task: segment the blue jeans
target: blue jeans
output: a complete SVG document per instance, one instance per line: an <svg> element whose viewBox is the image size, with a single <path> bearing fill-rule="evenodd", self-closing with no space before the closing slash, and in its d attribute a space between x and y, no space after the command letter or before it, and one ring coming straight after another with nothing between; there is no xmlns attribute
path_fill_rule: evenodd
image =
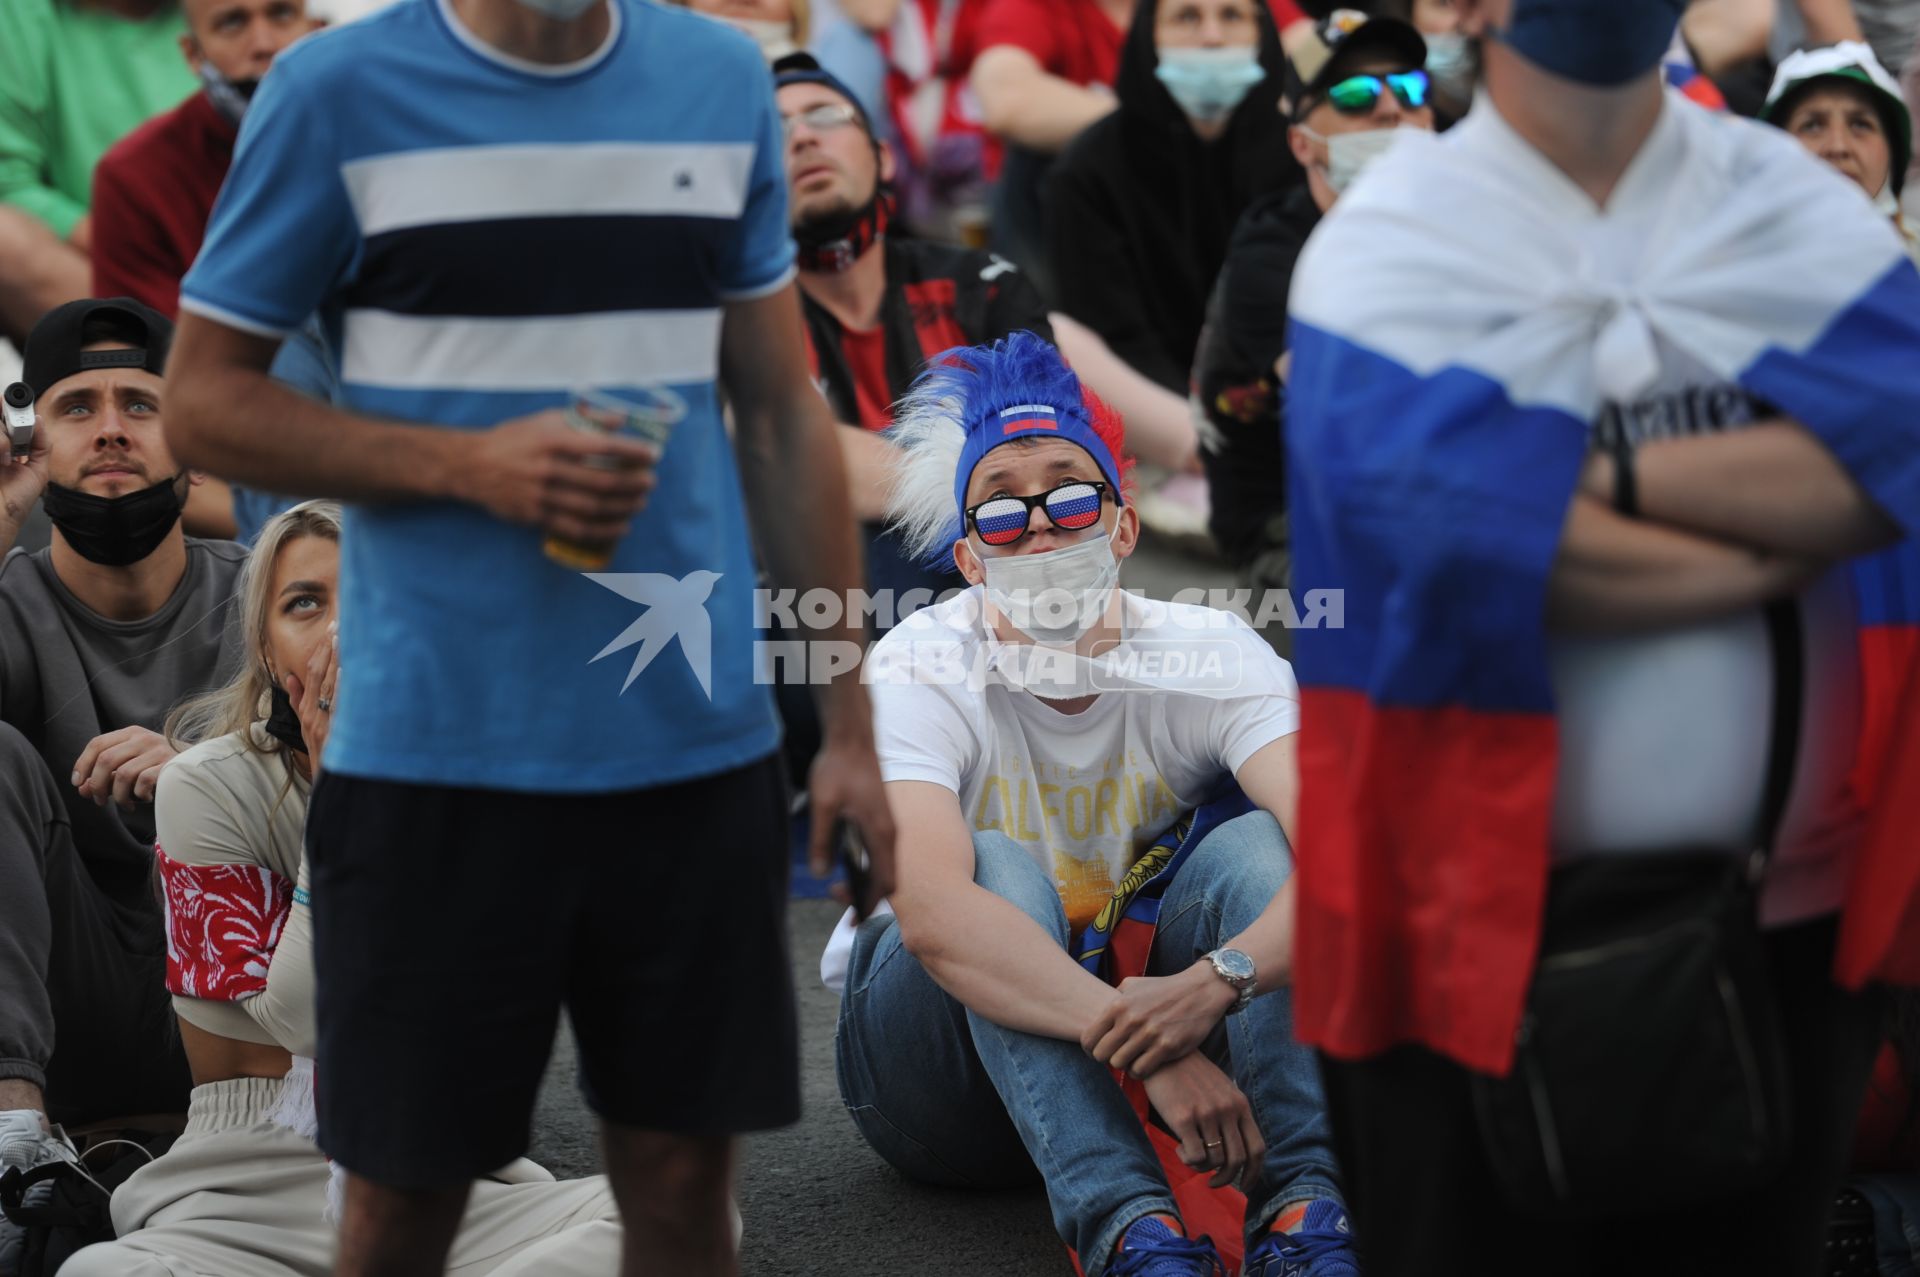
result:
<svg viewBox="0 0 1920 1277"><path fill-rule="evenodd" d="M1879 1269L1883 1277L1911 1277L1920 1272L1920 1174L1874 1174L1852 1177L1848 1185L1863 1194L1872 1205Z"/></svg>
<svg viewBox="0 0 1920 1277"><path fill-rule="evenodd" d="M1126 1229L1144 1215L1176 1212L1162 1168L1134 1112L1108 1069L1088 1057L1078 1043L1008 1030L969 1010L941 989L901 943L893 918L882 916L861 927L851 959L835 1044L840 1090L856 1126L876 1152L910 1178L952 1186L997 1187L1043 1179L1059 1236L1075 1249L1090 1277L1098 1277ZM1293 1040L1289 989L1258 997L1243 1013L1226 1018L1202 1048L1245 1093L1269 1150L1248 1204L1247 1234L1256 1239L1286 1207L1309 1199L1341 1196L1314 1054ZM1152 975L1174 975L1252 924L1292 871L1284 837L1271 815L1257 811L1221 825L1197 847L1166 893L1148 968ZM1056 887L1023 848L995 830L975 834L975 882L1019 907L1065 949L1069 928Z"/></svg>

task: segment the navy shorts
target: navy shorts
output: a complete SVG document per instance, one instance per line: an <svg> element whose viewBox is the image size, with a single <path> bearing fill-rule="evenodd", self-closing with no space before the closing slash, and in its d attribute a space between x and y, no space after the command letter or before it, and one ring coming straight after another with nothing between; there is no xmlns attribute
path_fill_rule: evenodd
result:
<svg viewBox="0 0 1920 1277"><path fill-rule="evenodd" d="M786 919L790 859L784 770L777 754L733 772L653 789L598 795L531 794L377 781L323 773L312 795L307 831L312 883L319 1038L316 1078L321 1147L345 1168L387 1186L422 1189L465 1182L525 1154L534 1104L564 1004L578 1044L581 1085L592 1108L609 1123L660 1132L712 1136L774 1128L798 1120L800 1108L796 1022Z"/></svg>

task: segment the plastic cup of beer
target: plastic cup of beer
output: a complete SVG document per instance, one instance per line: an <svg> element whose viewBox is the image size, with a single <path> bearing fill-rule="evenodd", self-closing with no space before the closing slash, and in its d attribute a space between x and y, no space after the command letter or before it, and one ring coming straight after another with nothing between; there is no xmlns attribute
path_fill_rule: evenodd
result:
<svg viewBox="0 0 1920 1277"><path fill-rule="evenodd" d="M647 441L663 452L673 429L687 414L686 402L679 395L663 386L613 391L579 387L571 393L564 413L569 426L596 435L627 434ZM560 565L582 571L599 571L609 565L616 547L616 542L580 543L549 534L542 547L549 558ZM616 469L622 463L609 456L588 456L587 465Z"/></svg>

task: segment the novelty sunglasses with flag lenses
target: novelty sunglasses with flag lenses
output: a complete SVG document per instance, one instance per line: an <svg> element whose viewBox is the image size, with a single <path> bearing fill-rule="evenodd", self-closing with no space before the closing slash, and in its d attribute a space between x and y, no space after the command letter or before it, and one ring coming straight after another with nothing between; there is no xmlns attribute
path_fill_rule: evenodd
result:
<svg viewBox="0 0 1920 1277"><path fill-rule="evenodd" d="M1078 531L1092 527L1099 522L1107 486L1104 482L1073 480L1065 482L1042 494L1027 497L997 496L967 509L964 514L986 545L997 546L1011 545L1028 532L1031 510L1044 504L1050 523L1064 531Z"/></svg>
<svg viewBox="0 0 1920 1277"><path fill-rule="evenodd" d="M1339 112L1353 114L1372 111L1382 94L1390 90L1403 108L1414 111L1427 105L1430 83L1428 75L1423 69L1383 76L1367 74L1351 76L1332 85L1327 91L1327 99Z"/></svg>

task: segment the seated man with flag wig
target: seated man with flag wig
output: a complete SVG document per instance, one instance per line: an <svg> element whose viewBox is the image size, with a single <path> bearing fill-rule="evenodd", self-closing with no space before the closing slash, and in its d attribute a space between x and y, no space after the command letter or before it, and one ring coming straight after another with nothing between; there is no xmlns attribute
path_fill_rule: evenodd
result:
<svg viewBox="0 0 1920 1277"><path fill-rule="evenodd" d="M841 1092L862 1135L886 1161L913 1178L971 1187L1044 1180L1058 1230L1090 1277L1211 1277L1242 1258L1251 1277L1357 1274L1313 1061L1293 1042L1288 988L1292 893L1285 825L1291 819L1298 706L1291 670L1239 617L1201 607L1151 602L1117 589L1119 564L1138 544L1120 421L1037 336L1026 333L938 356L902 404L893 428L902 443L891 507L904 544L919 557L951 561L973 588L901 622L869 654L879 756L906 863L890 906L855 931L850 914L828 947L822 975L844 993L836 1044Z"/></svg>

